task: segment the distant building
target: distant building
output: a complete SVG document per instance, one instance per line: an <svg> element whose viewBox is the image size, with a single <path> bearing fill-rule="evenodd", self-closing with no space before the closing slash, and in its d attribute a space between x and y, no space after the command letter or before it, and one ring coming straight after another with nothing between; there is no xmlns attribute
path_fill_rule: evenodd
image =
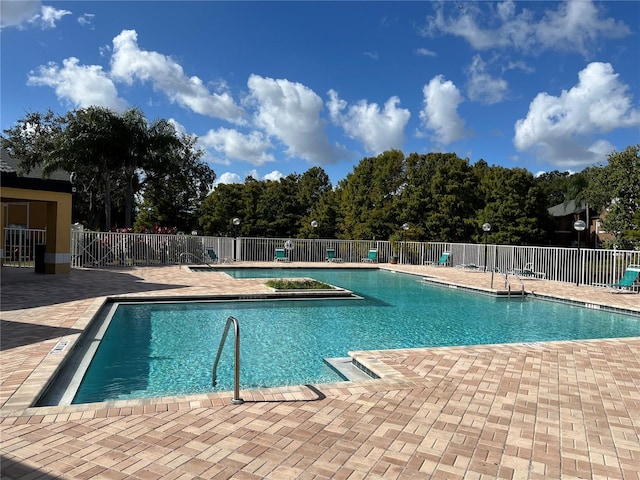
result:
<svg viewBox="0 0 640 480"><path fill-rule="evenodd" d="M586 202L582 201L577 204L574 200L568 202L559 204L547 210L553 218L555 227L549 243L553 246L573 247L577 246L578 237L578 233L573 227L574 222L578 220L582 220L587 224L587 228L580 236L580 246L590 248L600 248L603 243L611 238L611 234L606 233L602 228L601 223L602 218L606 215L606 211L600 212L594 209L590 208Z"/></svg>

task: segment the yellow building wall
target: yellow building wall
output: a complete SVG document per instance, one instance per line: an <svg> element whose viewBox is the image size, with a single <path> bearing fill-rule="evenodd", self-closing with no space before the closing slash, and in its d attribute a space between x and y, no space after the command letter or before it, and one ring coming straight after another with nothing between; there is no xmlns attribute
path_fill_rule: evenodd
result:
<svg viewBox="0 0 640 480"><path fill-rule="evenodd" d="M47 234L46 249L44 263L45 273L69 273L71 261L71 247L70 243L71 229L72 195L69 193L24 189L9 187L3 187L1 192L2 202L30 202L29 211L30 220L29 228L46 228ZM22 224L19 222L12 222L10 218L4 219L6 209L2 208L2 226L12 223ZM4 245L4 227L2 233L2 245Z"/></svg>

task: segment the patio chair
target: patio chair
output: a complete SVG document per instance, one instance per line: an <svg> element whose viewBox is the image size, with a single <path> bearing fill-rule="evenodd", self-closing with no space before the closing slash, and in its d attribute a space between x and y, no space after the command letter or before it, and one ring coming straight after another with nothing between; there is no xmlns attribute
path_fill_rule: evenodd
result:
<svg viewBox="0 0 640 480"><path fill-rule="evenodd" d="M327 248L326 251L326 261L329 262L343 262L342 258L338 257L336 257L335 249L333 248Z"/></svg>
<svg viewBox="0 0 640 480"><path fill-rule="evenodd" d="M377 262L377 249L370 249L368 252L368 256L361 259L361 262L369 263L373 263Z"/></svg>
<svg viewBox="0 0 640 480"><path fill-rule="evenodd" d="M210 248L206 250L208 258L209 261L206 261L206 263L218 263L221 261L220 260L216 253L214 249Z"/></svg>
<svg viewBox="0 0 640 480"><path fill-rule="evenodd" d="M424 262L425 265L444 266L446 266L449 261L450 253L445 251L441 256L437 262L429 262L431 261Z"/></svg>
<svg viewBox="0 0 640 480"><path fill-rule="evenodd" d="M275 250L275 254L274 261L277 262L281 262L279 261L285 262L289 262L289 258L287 257L286 252L284 248L276 248Z"/></svg>
<svg viewBox="0 0 640 480"><path fill-rule="evenodd" d="M640 285L637 281L640 274L640 265L628 265L622 278L617 282L609 284L594 284L594 286L607 288L614 292L619 292L623 290L628 290L628 291L640 289Z"/></svg>
<svg viewBox="0 0 640 480"><path fill-rule="evenodd" d="M470 263L468 264L464 264L456 265L456 268L459 268L464 270L473 271L480 271L485 269L485 267L481 265L478 265L474 263Z"/></svg>
<svg viewBox="0 0 640 480"><path fill-rule="evenodd" d="M527 262L522 269L514 269L511 273L521 278L538 279L542 279L546 278L546 273L534 270L533 262Z"/></svg>

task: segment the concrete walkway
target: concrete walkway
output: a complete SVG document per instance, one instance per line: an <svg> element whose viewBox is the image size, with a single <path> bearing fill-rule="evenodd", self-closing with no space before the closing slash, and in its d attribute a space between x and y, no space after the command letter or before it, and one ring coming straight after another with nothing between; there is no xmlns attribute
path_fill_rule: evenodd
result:
<svg viewBox="0 0 640 480"><path fill-rule="evenodd" d="M378 380L242 391L245 404L231 406L232 393L110 402L73 406L33 408L29 406L109 295L164 298L269 292L260 280L231 280L223 273L194 273L178 266L111 270L73 270L69 276L37 275L29 271L2 269L0 379L1 475L3 479L227 479L362 479L366 478L511 479L589 478L640 479L640 338L363 352L357 358L383 376ZM613 294L590 287L527 279L526 290L597 307L603 305L640 312L640 294ZM427 276L433 281L471 288L491 290L491 274L443 267L379 265ZM62 339L69 344L61 354L50 353ZM335 264L330 267L372 268L366 265ZM315 264L278 264L282 267L319 266ZM494 286L505 288L495 277Z"/></svg>

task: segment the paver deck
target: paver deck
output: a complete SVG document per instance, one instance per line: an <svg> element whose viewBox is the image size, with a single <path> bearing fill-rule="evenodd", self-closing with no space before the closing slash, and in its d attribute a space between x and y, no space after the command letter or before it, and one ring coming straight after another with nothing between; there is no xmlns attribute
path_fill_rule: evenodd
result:
<svg viewBox="0 0 640 480"><path fill-rule="evenodd" d="M1 475L3 479L224 479L395 479L419 478L430 479L518 479L581 478L640 479L640 338L360 352L357 358L383 374L381 379L308 386L241 391L245 404L231 405L232 393L163 398L69 406L34 408L29 405L64 356L49 353L61 339L73 343L108 296L136 295L148 298L268 292L260 280L231 280L222 273L194 273L179 266L114 270L73 270L69 276L45 275L2 269L0 380ZM526 290L594 305L607 305L640 312L640 294L613 294L589 287L539 280L525 280ZM423 275L454 285L491 290L490 273L469 273L453 267L381 266ZM361 266L345 263L331 268ZM280 268L308 265L278 264Z"/></svg>

